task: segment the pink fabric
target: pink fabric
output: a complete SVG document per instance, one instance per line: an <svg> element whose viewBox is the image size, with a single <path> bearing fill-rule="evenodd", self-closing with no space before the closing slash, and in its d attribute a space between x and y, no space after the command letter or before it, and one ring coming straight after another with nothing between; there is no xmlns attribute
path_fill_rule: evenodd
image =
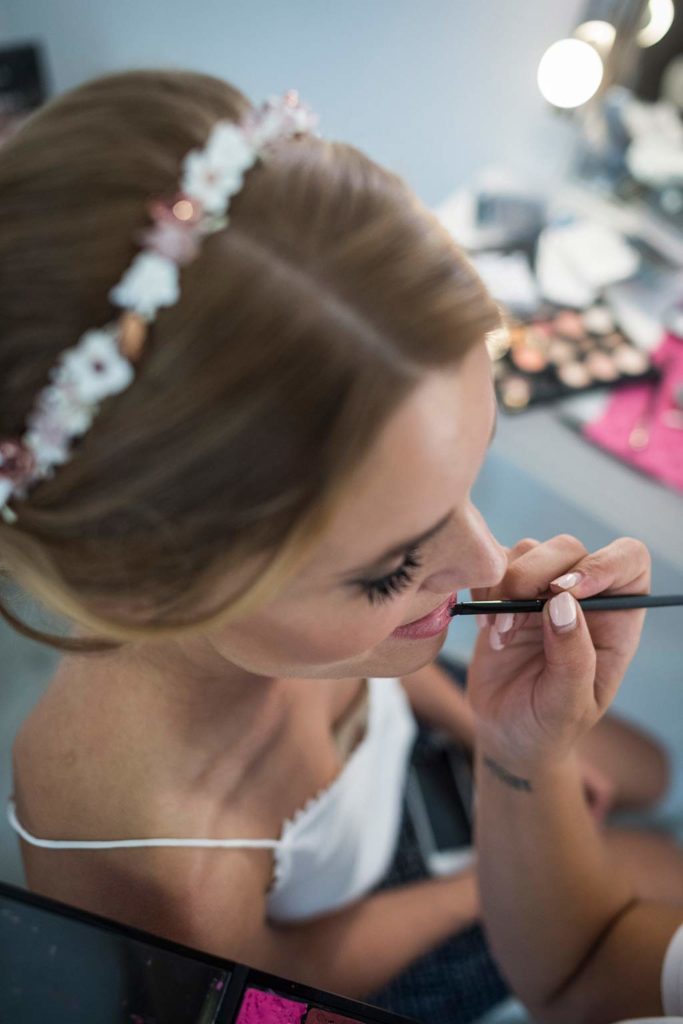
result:
<svg viewBox="0 0 683 1024"><path fill-rule="evenodd" d="M306 1003L291 1000L274 993L250 987L246 992L242 1002L236 1024L299 1024L308 1008Z"/></svg>
<svg viewBox="0 0 683 1024"><path fill-rule="evenodd" d="M621 387L615 392L605 411L599 418L585 426L583 432L587 438L634 467L656 478L665 484L683 492L683 430L668 425L663 421L662 413L675 407L673 389L683 387L683 340L667 335L652 356L652 362L660 367L663 375L661 381L649 381ZM633 450L628 443L629 435L647 409L654 388L658 394L647 415L647 425L650 436L648 446L641 450Z"/></svg>

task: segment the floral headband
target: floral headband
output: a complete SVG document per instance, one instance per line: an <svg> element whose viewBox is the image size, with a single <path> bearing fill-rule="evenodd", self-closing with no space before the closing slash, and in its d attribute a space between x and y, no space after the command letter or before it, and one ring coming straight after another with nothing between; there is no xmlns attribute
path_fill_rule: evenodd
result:
<svg viewBox="0 0 683 1024"><path fill-rule="evenodd" d="M141 355L149 326L160 308L174 305L179 299L179 268L197 257L202 237L228 226L227 211L231 197L241 190L245 172L264 156L273 142L313 130L318 120L293 90L280 97L271 98L239 123L220 121L214 125L204 149L190 151L183 160L180 192L169 200L154 200L149 208L153 224L140 238L144 245L109 294L112 303L125 311L104 327L86 331L75 346L65 351L49 374L51 383L40 392L27 421L28 428L21 438L0 438L0 515L11 525L18 518L7 502L24 498L29 488L42 479L53 476L55 467L69 461L71 444L89 430L103 399L126 389L134 379L134 365Z"/></svg>

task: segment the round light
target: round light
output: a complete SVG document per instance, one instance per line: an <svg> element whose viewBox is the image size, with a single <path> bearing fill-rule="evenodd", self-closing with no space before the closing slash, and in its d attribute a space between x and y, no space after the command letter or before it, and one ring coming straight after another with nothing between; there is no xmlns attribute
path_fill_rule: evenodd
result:
<svg viewBox="0 0 683 1024"><path fill-rule="evenodd" d="M646 15L648 19L645 25L641 28L636 37L638 44L644 48L654 45L661 40L671 27L674 17L674 7L673 0L649 0Z"/></svg>
<svg viewBox="0 0 683 1024"><path fill-rule="evenodd" d="M578 39L563 39L551 45L542 57L538 67L537 78L539 89L546 100L555 106L562 108L572 108L577 107L588 101L596 92L602 80L603 72L602 60L596 50L589 44Z"/></svg>
<svg viewBox="0 0 683 1024"><path fill-rule="evenodd" d="M607 21L599 20L593 20L584 22L578 26L574 33L576 38L592 45L602 53L608 53L611 49L614 43L616 35L616 27Z"/></svg>

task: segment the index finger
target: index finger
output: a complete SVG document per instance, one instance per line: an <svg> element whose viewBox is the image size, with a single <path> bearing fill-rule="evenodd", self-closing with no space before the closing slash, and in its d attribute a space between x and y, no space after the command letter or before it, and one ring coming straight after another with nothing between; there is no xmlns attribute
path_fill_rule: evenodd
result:
<svg viewBox="0 0 683 1024"><path fill-rule="evenodd" d="M640 540L622 536L604 547L582 557L560 578L550 582L553 593L569 589L577 600L605 593L617 594L626 593L649 593L651 585L651 558L647 548Z"/></svg>

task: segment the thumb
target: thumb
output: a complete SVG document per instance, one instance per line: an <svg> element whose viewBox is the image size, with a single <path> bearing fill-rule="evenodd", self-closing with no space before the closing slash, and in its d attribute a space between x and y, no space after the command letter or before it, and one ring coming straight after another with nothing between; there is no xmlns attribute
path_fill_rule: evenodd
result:
<svg viewBox="0 0 683 1024"><path fill-rule="evenodd" d="M593 702L594 698L593 692L596 664L596 652L580 605L570 592L561 592L546 602L543 611L543 636L546 671L553 681L564 685L567 694L586 688L586 694Z"/></svg>

